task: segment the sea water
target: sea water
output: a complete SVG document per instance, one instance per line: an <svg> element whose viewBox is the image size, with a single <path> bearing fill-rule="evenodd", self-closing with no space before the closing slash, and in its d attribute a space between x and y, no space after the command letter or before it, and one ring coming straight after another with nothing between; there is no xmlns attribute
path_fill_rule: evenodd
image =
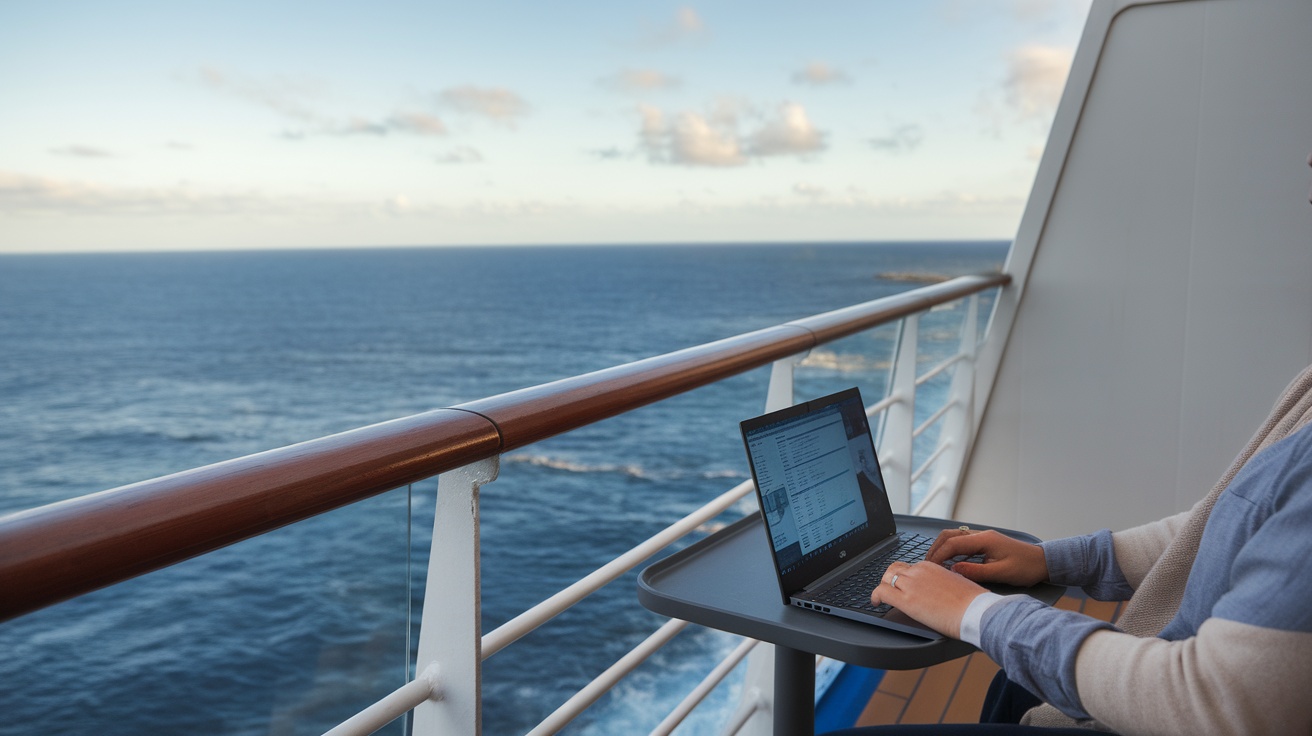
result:
<svg viewBox="0 0 1312 736"><path fill-rule="evenodd" d="M950 243L394 249L324 251L4 256L0 266L0 515L374 423L637 360L887 295L918 285L896 274L956 275L997 269L1005 255L1005 243ZM412 677L436 489L431 479L0 624L0 734L315 734L336 724ZM483 630L488 632L748 477L736 423L762 410L768 367L508 454L482 496ZM484 663L484 730L490 734L524 733L663 622L637 605L632 573ZM589 734L647 732L737 643L728 635L691 626L566 731ZM860 384L868 395L882 393L893 332L887 328L816 351L797 374L799 398ZM719 689L679 733L717 733L738 698L740 673ZM960 322L945 318L922 325L922 349L952 352ZM698 533L702 534L753 510L750 498Z"/></svg>

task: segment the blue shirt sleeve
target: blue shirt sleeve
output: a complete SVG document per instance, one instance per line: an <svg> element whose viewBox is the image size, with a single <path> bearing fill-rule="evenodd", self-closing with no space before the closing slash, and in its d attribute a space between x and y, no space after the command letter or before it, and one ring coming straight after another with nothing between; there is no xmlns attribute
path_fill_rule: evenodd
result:
<svg viewBox="0 0 1312 736"><path fill-rule="evenodd" d="M1119 601L1128 600L1134 592L1116 561L1115 557L1111 531L1105 529L1090 535L1073 537L1041 543L1048 569L1049 581L1055 584L1080 587L1093 599L1105 601Z"/></svg>
<svg viewBox="0 0 1312 736"><path fill-rule="evenodd" d="M1095 631L1116 628L1110 624L1073 611L1051 608L1033 598L1018 596L992 606L985 611L981 628L981 649L1006 671L1008 677L1068 715L1078 719L1086 719L1091 717L1084 709L1076 689L1075 664L1077 654L1085 639Z"/></svg>

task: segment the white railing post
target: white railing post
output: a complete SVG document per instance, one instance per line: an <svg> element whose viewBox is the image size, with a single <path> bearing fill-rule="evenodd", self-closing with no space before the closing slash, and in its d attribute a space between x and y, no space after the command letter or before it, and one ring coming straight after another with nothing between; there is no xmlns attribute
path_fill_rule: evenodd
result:
<svg viewBox="0 0 1312 736"><path fill-rule="evenodd" d="M896 513L909 513L911 509L911 475L913 468L913 440L917 370L919 314L913 314L902 320L890 384L890 395L896 399L884 414L879 451L885 484L892 510Z"/></svg>
<svg viewBox="0 0 1312 736"><path fill-rule="evenodd" d="M941 453L931 473L930 492L934 496L926 498L916 512L927 516L950 517L955 507L956 493L964 460L971 441L974 426L975 360L978 342L977 335L978 295L972 295L968 299L962 326L959 351L962 358L955 363L953 376L946 398L946 412L939 435L937 452Z"/></svg>
<svg viewBox="0 0 1312 736"><path fill-rule="evenodd" d="M415 708L413 733L417 736L437 736L444 733L477 736L481 733L481 601L479 555L479 492L482 485L495 480L499 469L499 458L494 457L439 475L433 535L422 614L416 672L424 672L436 665L436 685L433 695Z"/></svg>
<svg viewBox="0 0 1312 736"><path fill-rule="evenodd" d="M805 359L810 351L779 360L773 363L767 393L765 408L765 413L779 410L791 406L795 403L794 392L794 367Z"/></svg>
<svg viewBox="0 0 1312 736"><path fill-rule="evenodd" d="M774 646L768 644L754 648L749 656L739 713L742 718L740 723L735 719L737 731L746 734L770 734L772 729L771 713L774 688ZM794 380L794 368L807 357L810 351L782 359L773 363L765 406L766 413L789 407L795 403Z"/></svg>

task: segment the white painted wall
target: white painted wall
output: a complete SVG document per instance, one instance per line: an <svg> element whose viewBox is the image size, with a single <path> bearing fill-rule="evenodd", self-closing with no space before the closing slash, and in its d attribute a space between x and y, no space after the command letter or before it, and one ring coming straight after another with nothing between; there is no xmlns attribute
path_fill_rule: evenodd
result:
<svg viewBox="0 0 1312 736"><path fill-rule="evenodd" d="M1159 3L1095 2L1007 269L1019 280L1001 299L992 336L1006 338L984 348L981 369L997 372L956 508L956 518L1028 530L1046 538L1146 522L1187 508L1206 493L1257 427L1287 382L1312 359L1312 168L1312 3L1308 0L1197 0Z"/></svg>

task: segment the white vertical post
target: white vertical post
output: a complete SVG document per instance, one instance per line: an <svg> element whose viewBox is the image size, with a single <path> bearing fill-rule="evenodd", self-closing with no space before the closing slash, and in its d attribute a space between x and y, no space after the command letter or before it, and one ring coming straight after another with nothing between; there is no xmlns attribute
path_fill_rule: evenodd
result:
<svg viewBox="0 0 1312 736"><path fill-rule="evenodd" d="M794 367L808 356L809 352L787 357L773 363L767 394L765 409L766 413L789 407L795 403L794 394Z"/></svg>
<svg viewBox="0 0 1312 736"><path fill-rule="evenodd" d="M915 423L915 403L917 368L919 314L913 314L902 320L892 376L890 394L898 400L885 412L879 454L884 478L892 510L896 513L907 513L911 512L910 476L913 470L913 434Z"/></svg>
<svg viewBox="0 0 1312 736"><path fill-rule="evenodd" d="M499 469L499 458L494 457L439 475L433 534L422 615L416 672L424 672L435 665L437 684L433 696L415 708L413 733L417 736L436 736L440 734L460 734L475 736L481 734L481 604L479 526L479 492L482 485L495 480Z"/></svg>
<svg viewBox="0 0 1312 736"><path fill-rule="evenodd" d="M749 656L739 708L732 721L735 726L734 734L763 735L772 733L775 647L765 644L754 648ZM792 406L795 402L794 383L794 367L808 356L809 352L787 357L773 363L765 405L766 413Z"/></svg>
<svg viewBox="0 0 1312 736"><path fill-rule="evenodd" d="M969 297L961 333L960 353L963 357L953 368L953 376L946 399L950 408L945 413L938 441L939 448L943 448L931 474L930 489L943 488L929 503L923 511L926 516L951 517L954 508L957 489L966 452L971 442L974 426L975 359L977 347L978 294Z"/></svg>

